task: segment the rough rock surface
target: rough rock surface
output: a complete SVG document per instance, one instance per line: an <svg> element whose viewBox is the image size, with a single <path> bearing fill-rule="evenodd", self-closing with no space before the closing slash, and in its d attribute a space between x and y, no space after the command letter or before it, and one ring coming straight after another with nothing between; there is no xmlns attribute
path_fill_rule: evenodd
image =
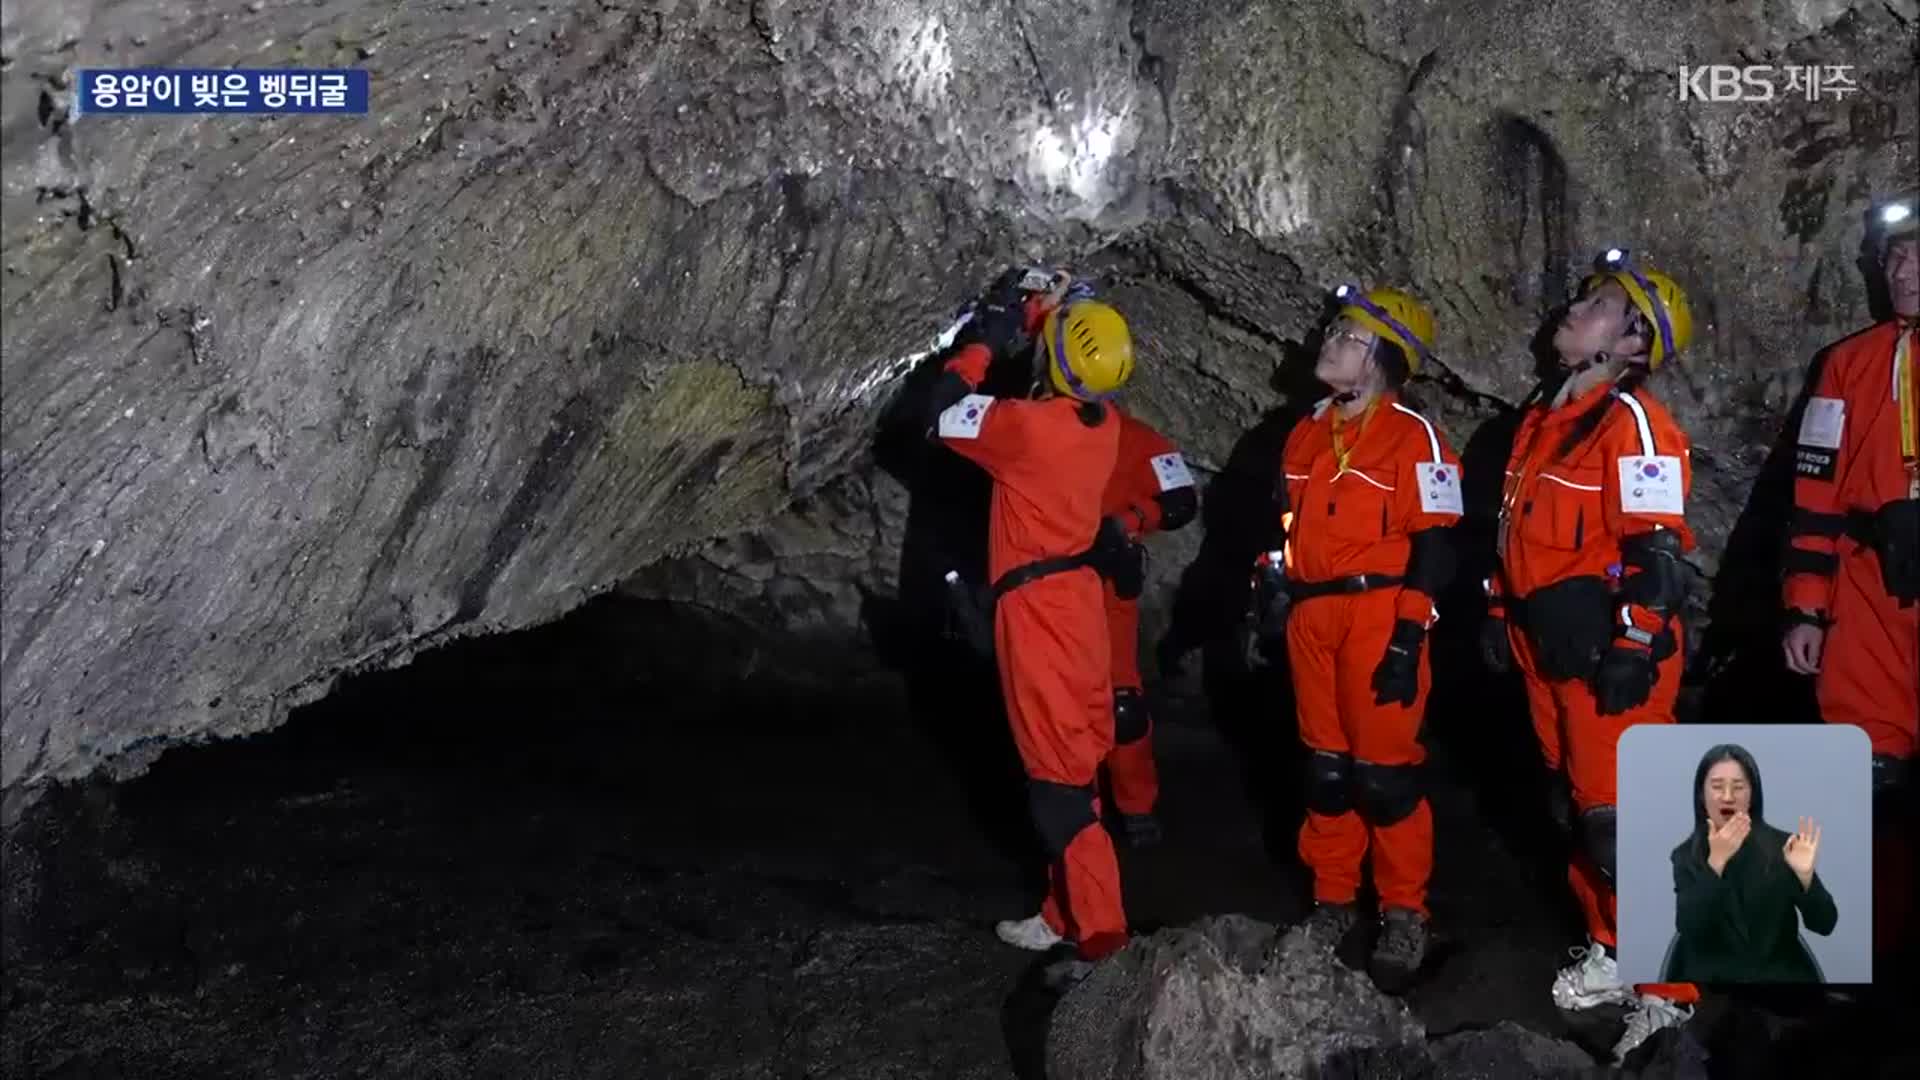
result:
<svg viewBox="0 0 1920 1080"><path fill-rule="evenodd" d="M1274 932L1273 927L1242 916L1223 916L1139 940L1098 968L1057 1006L1047 1039L1047 1072L1051 1080L1145 1080L1312 1077L1359 1049L1394 1049L1421 1046L1426 1030L1404 1004L1379 992L1365 976L1336 962L1329 942Z"/></svg>
<svg viewBox="0 0 1920 1080"><path fill-rule="evenodd" d="M1367 977L1336 960L1329 946L1242 915L1209 918L1137 940L1065 996L1054 1011L1046 1046L1048 1080L1148 1080L1152 1078L1310 1078L1324 1080L1570 1080L1611 1074L1577 1045L1506 1020L1428 1040L1425 1025L1407 1005L1378 991ZM1632 1056L1626 1075L1704 1078L1704 1053L1669 1032Z"/></svg>
<svg viewBox="0 0 1920 1080"><path fill-rule="evenodd" d="M1693 360L1661 389L1698 440L1696 512L1712 571L1814 349L1867 319L1855 258L1866 198L1917 168L1914 0L1674 6L1659 0L1248 3L739 0L446 0L298 2L80 0L7 6L1 27L4 392L0 785L9 803L50 779L139 770L168 744L267 727L353 669L393 665L446 638L547 621L665 556L753 528L856 467L891 379L996 265L1041 254L1095 270L1140 325L1146 362L1135 398L1212 470L1278 397L1271 370L1311 329L1323 287L1343 278L1403 280L1435 300L1449 376L1432 396L1455 441L1529 383L1525 342L1591 248L1624 240L1687 282L1703 325ZM75 68L163 63L187 66L364 65L374 74L370 117L72 118ZM1860 89L1841 101L1680 102L1680 63L1850 64Z"/></svg>
<svg viewBox="0 0 1920 1080"><path fill-rule="evenodd" d="M1594 1074L1594 1062L1576 1047L1564 1041L1556 1040L1506 1020L1487 1029L1457 1033L1433 1041L1429 1046L1434 1080L1495 1080L1523 1076L1544 1080L1569 1080Z"/></svg>
<svg viewBox="0 0 1920 1080"><path fill-rule="evenodd" d="M993 920L1033 909L1040 883L1019 870L1032 839L1007 729L969 704L971 676L941 682L932 714L905 725L897 685L864 700L712 679L668 653L638 654L620 632L646 605L609 596L542 628L451 643L400 670L359 675L273 732L172 752L136 780L59 786L0 839L0 1075L62 1077L405 1075L443 1077L1043 1077L1051 1009L1038 958L994 941ZM1543 1075L1576 1052L1553 1035L1603 1056L1619 1032L1618 1012L1559 1013L1543 990L1580 920L1564 903L1564 852L1550 844L1504 843L1497 832L1524 823L1513 775L1495 770L1470 789L1459 761L1497 718L1449 709L1431 791L1439 850L1429 901L1443 934L1431 972L1403 1001L1437 1039L1343 1054L1323 1080L1510 1079L1500 1062L1535 1062ZM1284 756L1191 723L1156 728L1168 842L1120 852L1131 922L1142 933L1233 910L1259 920L1214 924L1209 963L1259 969L1274 926L1291 925L1306 902L1290 854L1298 804L1267 832L1256 807L1291 797L1291 780L1253 773ZM1766 1013L1728 995L1708 995L1690 1028L1720 1074L1755 1080L1920 1076L1909 998L1893 987L1857 1006L1779 1001ZM1695 1080L1676 1041L1655 1037L1627 1075ZM1093 1062L1116 1058L1112 1039L1091 1038ZM684 625L694 613L679 605L650 618Z"/></svg>

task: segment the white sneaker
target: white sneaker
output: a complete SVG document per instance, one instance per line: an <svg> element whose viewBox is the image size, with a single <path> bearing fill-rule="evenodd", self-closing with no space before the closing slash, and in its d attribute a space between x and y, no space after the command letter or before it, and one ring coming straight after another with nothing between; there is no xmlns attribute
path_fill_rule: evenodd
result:
<svg viewBox="0 0 1920 1080"><path fill-rule="evenodd" d="M1658 1030L1681 1025L1693 1015L1693 1009L1653 995L1639 995L1636 1009L1628 1016L1625 1029L1612 1051L1617 1065Z"/></svg>
<svg viewBox="0 0 1920 1080"><path fill-rule="evenodd" d="M1043 952L1061 943L1064 939L1049 926L1041 914L1037 914L1022 920L1005 920L996 924L995 931L999 939L1009 945L1029 951Z"/></svg>
<svg viewBox="0 0 1920 1080"><path fill-rule="evenodd" d="M1576 962L1558 972L1552 987L1552 997L1556 1006L1564 1010L1582 1010L1605 1004L1631 1001L1634 995L1620 980L1617 961L1608 955L1600 943L1590 940L1587 947L1574 947L1569 950Z"/></svg>

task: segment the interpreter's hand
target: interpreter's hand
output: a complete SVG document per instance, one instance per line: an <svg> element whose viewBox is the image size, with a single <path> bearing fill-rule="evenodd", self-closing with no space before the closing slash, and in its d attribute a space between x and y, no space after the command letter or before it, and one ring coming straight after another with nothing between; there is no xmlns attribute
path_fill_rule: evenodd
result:
<svg viewBox="0 0 1920 1080"><path fill-rule="evenodd" d="M1820 828L1812 819L1803 816L1799 818L1798 830L1789 836L1783 850L1786 861L1804 888L1809 886L1813 875L1820 837Z"/></svg>
<svg viewBox="0 0 1920 1080"><path fill-rule="evenodd" d="M1750 832L1751 824L1749 815L1743 812L1735 815L1723 823L1711 825L1708 837L1709 853L1707 862L1717 876L1722 873L1727 863L1741 847Z"/></svg>
<svg viewBox="0 0 1920 1080"><path fill-rule="evenodd" d="M1826 630L1822 627L1805 623L1799 623L1792 626L1784 636L1783 643L1786 665L1791 672L1803 675L1815 675L1820 673Z"/></svg>

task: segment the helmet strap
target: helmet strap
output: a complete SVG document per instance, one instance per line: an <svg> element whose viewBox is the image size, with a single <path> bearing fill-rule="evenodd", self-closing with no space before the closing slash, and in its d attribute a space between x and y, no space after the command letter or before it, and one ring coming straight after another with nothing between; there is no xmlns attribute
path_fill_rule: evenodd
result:
<svg viewBox="0 0 1920 1080"><path fill-rule="evenodd" d="M1579 363L1565 366L1569 374L1577 376L1596 366L1610 364L1612 360L1611 354L1605 351L1599 351L1589 358Z"/></svg>
<svg viewBox="0 0 1920 1080"><path fill-rule="evenodd" d="M1551 392L1552 404L1557 407L1590 390L1604 379L1617 358L1609 352L1601 351L1589 359L1577 365L1566 366L1561 382Z"/></svg>

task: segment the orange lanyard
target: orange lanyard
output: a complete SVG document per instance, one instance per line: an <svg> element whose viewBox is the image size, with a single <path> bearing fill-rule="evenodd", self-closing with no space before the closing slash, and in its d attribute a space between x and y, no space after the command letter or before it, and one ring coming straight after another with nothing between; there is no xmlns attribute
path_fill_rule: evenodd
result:
<svg viewBox="0 0 1920 1080"><path fill-rule="evenodd" d="M1337 404L1333 410L1331 429L1331 442L1336 459L1337 475L1347 471L1352 452L1352 448L1345 445L1342 435L1343 416ZM1355 423L1357 429L1354 437L1356 443L1381 400L1377 395L1369 403Z"/></svg>

